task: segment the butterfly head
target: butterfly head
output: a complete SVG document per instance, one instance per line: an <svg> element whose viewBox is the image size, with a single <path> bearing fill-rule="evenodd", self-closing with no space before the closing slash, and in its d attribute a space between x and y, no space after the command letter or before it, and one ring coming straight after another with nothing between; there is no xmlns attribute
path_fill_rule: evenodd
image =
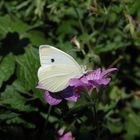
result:
<svg viewBox="0 0 140 140"><path fill-rule="evenodd" d="M86 74L87 72L87 67L85 65L81 65L81 69L83 74Z"/></svg>

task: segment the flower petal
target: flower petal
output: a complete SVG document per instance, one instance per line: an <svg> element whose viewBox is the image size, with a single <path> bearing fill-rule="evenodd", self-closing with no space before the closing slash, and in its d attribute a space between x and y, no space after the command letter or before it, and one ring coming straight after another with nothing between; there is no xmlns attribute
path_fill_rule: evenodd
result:
<svg viewBox="0 0 140 140"><path fill-rule="evenodd" d="M76 102L77 100L80 96L78 93L74 93L73 88L72 87L68 87L68 88L61 92L60 96L65 99L67 100Z"/></svg>
<svg viewBox="0 0 140 140"><path fill-rule="evenodd" d="M47 90L45 86L41 83L39 82L37 86L35 87L37 88L45 90Z"/></svg>
<svg viewBox="0 0 140 140"><path fill-rule="evenodd" d="M77 89L77 91L83 90L87 90L91 88L93 86L91 84L86 77L87 76L84 76L80 78L74 78L69 81L69 85L75 87L73 88Z"/></svg>
<svg viewBox="0 0 140 140"><path fill-rule="evenodd" d="M37 88L42 89L43 87L41 83L38 83L36 87Z"/></svg>
<svg viewBox="0 0 140 140"><path fill-rule="evenodd" d="M106 75L114 71L117 71L119 69L115 68L111 68L109 69L104 71L100 74L100 78L101 78Z"/></svg>
<svg viewBox="0 0 140 140"><path fill-rule="evenodd" d="M47 91L46 90L44 94L45 100L45 101L51 105L55 105L59 104L62 100L63 99L59 96L55 96L51 93L50 93Z"/></svg>
<svg viewBox="0 0 140 140"><path fill-rule="evenodd" d="M76 102L78 99L78 97L72 96L71 97L65 98L65 99L69 101Z"/></svg>
<svg viewBox="0 0 140 140"><path fill-rule="evenodd" d="M69 80L69 84L70 86L79 87L83 86L84 84L80 79L76 78L73 78Z"/></svg>
<svg viewBox="0 0 140 140"><path fill-rule="evenodd" d="M92 85L96 87L96 86L101 85L107 85L111 80L111 78L104 78L102 79L90 81L92 84Z"/></svg>
<svg viewBox="0 0 140 140"><path fill-rule="evenodd" d="M111 80L111 78L104 78L100 80L98 80L98 83L105 85L107 85Z"/></svg>
<svg viewBox="0 0 140 140"><path fill-rule="evenodd" d="M100 78L101 70L101 68L98 68L98 69L90 73L86 76L88 80L95 80Z"/></svg>
<svg viewBox="0 0 140 140"><path fill-rule="evenodd" d="M72 132L70 131L64 134L63 135L64 131L65 130L60 129L58 132L59 136L59 139L57 140L73 140ZM60 132L61 131L63 132Z"/></svg>
<svg viewBox="0 0 140 140"><path fill-rule="evenodd" d="M59 140L73 140L72 133L70 132L65 133L62 137L59 137Z"/></svg>

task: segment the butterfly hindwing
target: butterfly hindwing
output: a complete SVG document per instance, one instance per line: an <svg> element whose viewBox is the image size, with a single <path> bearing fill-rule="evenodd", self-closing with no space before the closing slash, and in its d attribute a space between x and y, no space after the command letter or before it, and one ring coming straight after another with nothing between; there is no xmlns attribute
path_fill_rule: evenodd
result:
<svg viewBox="0 0 140 140"><path fill-rule="evenodd" d="M77 77L77 78L81 76L81 73L77 73L77 72L73 66L72 65L68 65L64 64L63 65L47 66L43 66L39 68L38 75L39 79L39 83L41 83L42 88L45 89L46 89L52 92L57 92L62 90L68 86L68 82L71 78L76 77Z"/></svg>

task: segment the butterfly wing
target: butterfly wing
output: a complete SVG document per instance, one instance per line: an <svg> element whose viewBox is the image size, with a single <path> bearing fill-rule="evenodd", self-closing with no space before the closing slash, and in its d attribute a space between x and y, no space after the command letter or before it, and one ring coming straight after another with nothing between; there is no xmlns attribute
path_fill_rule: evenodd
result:
<svg viewBox="0 0 140 140"><path fill-rule="evenodd" d="M64 89L68 86L68 81L72 78L77 77L77 78L83 75L83 72L80 66L71 56L60 50L51 46L47 45L42 45L39 47L39 51L41 66L38 71L38 75L39 81L40 84L42 89L44 89L48 90L52 92L58 92Z"/></svg>

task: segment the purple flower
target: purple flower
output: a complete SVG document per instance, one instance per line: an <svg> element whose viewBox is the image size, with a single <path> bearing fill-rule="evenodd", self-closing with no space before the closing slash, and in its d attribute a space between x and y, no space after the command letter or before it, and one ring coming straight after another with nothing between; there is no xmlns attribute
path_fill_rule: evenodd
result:
<svg viewBox="0 0 140 140"><path fill-rule="evenodd" d="M44 94L45 100L45 101L51 105L56 105L60 103L64 99L70 101L74 101L75 103L80 96L80 92L86 90L87 92L95 88L98 93L100 88L103 85L107 85L111 80L111 78L106 78L106 75L112 72L117 70L117 68L111 68L107 70L103 71L101 71L101 68L98 68L97 70L90 72L80 78L74 78L69 80L69 87L68 87L62 91L61 91L57 93L53 93L46 90ZM37 88L41 88L41 84L40 83L37 87Z"/></svg>
<svg viewBox="0 0 140 140"><path fill-rule="evenodd" d="M88 91L92 89L96 88L96 91L99 92L99 88L100 90L101 85L107 85L111 80L111 78L106 78L106 75L112 72L117 70L117 68L111 68L102 72L101 69L102 68L98 68L97 70L90 72L80 78L74 78L69 81L69 85L76 89L78 89L80 91L84 90Z"/></svg>
<svg viewBox="0 0 140 140"><path fill-rule="evenodd" d="M70 131L66 133L64 133L64 129L60 129L58 132L59 138L58 136L58 140L73 140L72 132Z"/></svg>
<svg viewBox="0 0 140 140"><path fill-rule="evenodd" d="M63 99L65 99L69 101L73 101L76 102L80 95L77 93L73 92L73 88L71 87L69 87L64 90L56 94L54 93L52 93L46 90L44 95L45 99L45 101L49 103L51 105L55 105L59 104L62 100Z"/></svg>

